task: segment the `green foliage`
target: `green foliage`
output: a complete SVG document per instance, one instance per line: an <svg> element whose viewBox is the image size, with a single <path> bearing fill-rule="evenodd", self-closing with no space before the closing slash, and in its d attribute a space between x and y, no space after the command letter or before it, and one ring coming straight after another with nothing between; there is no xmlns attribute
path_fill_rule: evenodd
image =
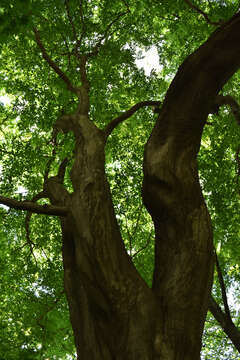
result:
<svg viewBox="0 0 240 360"><path fill-rule="evenodd" d="M189 8L184 1L159 1L155 0L119 1L101 0L83 1L79 8L79 1L16 0L12 1L2 0L0 6L0 90L12 98L11 106L0 106L0 191L2 195L22 199L30 199L42 190L44 173L48 162L52 155L52 127L61 112L72 112L76 106L76 98L43 59L35 40L32 28L37 27L47 52L75 85L80 85L79 64L76 58L69 55L75 48L75 32L83 35L79 50L84 53L93 51L101 39L105 37L97 57L92 57L88 65L88 75L91 85L90 102L90 117L101 129L112 119L139 101L164 98L169 84L185 57L200 46L214 29L201 14ZM32 215L30 222L30 241L26 236L24 214L0 207L1 226L0 233L0 279L1 283L0 306L0 360L25 359L61 359L74 358L74 347L66 300L63 293L63 273L61 255L61 238L58 220L48 217ZM235 288L234 299L240 303L239 283L240 279L239 260L239 185L235 155L239 142L239 129L229 111L224 107L218 116L210 116L209 121L213 124L205 127L199 159L200 176L206 200L212 216L215 244L226 283L228 289ZM112 193L116 214L127 249L140 273L150 286L153 266L153 229L152 222L142 204L141 195L143 148L154 125L155 116L150 109L143 109L117 128L110 137L106 149L106 170ZM219 327L209 318L207 323L202 359L226 359L227 341ZM238 1L195 0L194 4L206 12L211 20L227 19L238 10ZM66 186L71 190L69 177L74 141L72 135L58 134L56 154L49 173L56 174L58 166L66 156L71 160L67 169ZM146 76L144 70L137 67L135 61L141 50L149 50L153 45L158 49L160 69ZM225 87L223 92L233 95L239 102L239 72ZM216 278L214 289L215 298L221 303L219 286ZM238 355L229 349L227 359L237 359ZM239 323L239 315L235 312L235 322ZM67 12L66 3L70 6Z"/></svg>

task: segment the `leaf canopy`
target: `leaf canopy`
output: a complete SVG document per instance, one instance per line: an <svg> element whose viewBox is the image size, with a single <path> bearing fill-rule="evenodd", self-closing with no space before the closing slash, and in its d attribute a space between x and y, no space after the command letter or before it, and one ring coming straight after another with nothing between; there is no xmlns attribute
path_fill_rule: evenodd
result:
<svg viewBox="0 0 240 360"><path fill-rule="evenodd" d="M185 1L162 1L148 0L126 1L93 0L89 1L65 0L48 1L22 0L9 1L2 0L0 6L0 95L8 96L12 103L0 106L0 167L1 173L0 194L20 200L31 199L42 190L46 167L51 159L50 174L55 175L59 164L67 156L71 161L74 144L73 134L58 134L55 155L52 150L52 130L56 120L63 113L70 113L76 108L76 96L43 58L32 29L37 29L43 45L52 60L75 86L80 86L80 66L78 57L73 55L76 50L84 54L93 53L88 62L87 73L91 85L90 98L90 117L101 129L111 120L141 100L163 100L169 85L182 61L205 41L214 28L203 16L187 5ZM0 359L65 359L74 358L74 347L66 300L63 291L63 273L61 255L61 238L58 220L44 215L31 215L28 235L25 228L26 214L1 207L0 254L1 302ZM218 114L208 116L210 124L205 126L199 158L200 179L213 223L215 244L227 288L232 299L231 306L237 325L239 321L238 311L240 299L239 286L240 277L239 178L240 163L236 156L240 143L240 131L229 109L223 107ZM110 136L106 148L106 170L111 188L116 214L127 249L141 275L151 285L153 262L153 229L152 222L142 204L141 195L143 148L154 125L156 115L148 108L143 108L119 126ZM207 323L202 358L225 359L228 350L227 359L237 359L238 355L232 349L221 330L210 317ZM239 1L205 1L194 1L195 5L203 10L212 21L226 20L238 11ZM141 52L154 46L158 50L160 67L148 75L136 65L136 59L141 57ZM223 88L222 93L232 95L240 104L239 85L239 72ZM220 288L216 277L213 291L216 298L221 303ZM64 185L71 191L72 187L69 174L71 166L70 160ZM46 200L40 200L39 204L45 204Z"/></svg>

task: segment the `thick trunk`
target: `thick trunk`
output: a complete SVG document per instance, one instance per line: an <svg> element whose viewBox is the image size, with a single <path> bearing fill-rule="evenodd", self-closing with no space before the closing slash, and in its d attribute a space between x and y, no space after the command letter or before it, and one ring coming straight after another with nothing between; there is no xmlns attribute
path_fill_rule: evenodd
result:
<svg viewBox="0 0 240 360"><path fill-rule="evenodd" d="M145 283L136 270L124 246L114 212L109 186L106 179L104 167L104 148L106 139L103 132L97 129L90 121L87 116L78 113L68 118L68 123L74 131L76 139L75 158L71 174L74 191L71 195L65 193L63 204L58 203L59 193L64 189L57 190L56 180L52 186L48 185L48 191L52 193L51 200L55 204L67 206L70 215L61 219L63 241L64 280L77 351L79 359L93 360L124 359L155 359L154 343L155 339L156 305L152 291ZM59 121L57 125L67 131ZM49 184L53 180L49 179Z"/></svg>
<svg viewBox="0 0 240 360"><path fill-rule="evenodd" d="M230 21L212 34L208 41L184 61L179 70L167 93L162 109L156 124L145 148L143 196L144 202L154 221L156 238L155 243L155 266L153 280L153 290L159 301L159 309L162 321L159 330L161 353L160 359L168 360L179 359L190 360L199 359L202 333L207 310L212 281L213 266L214 260L210 219L202 194L197 173L197 156L199 149L203 127L217 95L222 86L237 69L240 63L239 48L239 41L240 19L238 14Z"/></svg>
<svg viewBox="0 0 240 360"><path fill-rule="evenodd" d="M153 289L149 289L137 272L126 252L115 217L109 188L104 171L104 148L106 139L103 132L97 129L87 116L88 105L84 104L85 89L81 89L82 105L74 115L63 116L55 126L64 131L73 131L76 139L75 158L71 174L74 191L71 195L66 192L61 184L51 186L51 178L48 187L49 196L53 205L63 205L69 208L69 215L61 219L63 239L64 280L78 356L82 360L106 360L110 359L139 360L199 360L202 332L208 305L208 300L211 287L213 266L212 234L209 216L202 195L198 179L196 159L200 144L202 130L215 97L222 86L239 66L240 21L238 16L220 29L216 31L204 45L183 63L168 92L159 118L145 149L143 194L145 203L153 219L156 231L155 266L153 282Z"/></svg>
<svg viewBox="0 0 240 360"><path fill-rule="evenodd" d="M160 331L162 353L160 358L166 360L180 359L189 360L199 359L201 344L201 337L208 305L208 298L211 290L214 259L212 241L212 233L209 215L202 196L197 173L196 155L199 147L201 129L190 129L190 117L193 122L199 120L194 118L195 114L188 113L184 108L184 102L181 108L173 103L165 112L164 108L159 120L159 132L156 140L155 135L158 129L156 127L146 147L144 169L145 176L143 190L144 202L153 219L155 227L155 266L153 280L153 290L159 300L159 308L162 320ZM177 120L180 115L179 126L172 125ZM184 124L187 119L188 125Z"/></svg>

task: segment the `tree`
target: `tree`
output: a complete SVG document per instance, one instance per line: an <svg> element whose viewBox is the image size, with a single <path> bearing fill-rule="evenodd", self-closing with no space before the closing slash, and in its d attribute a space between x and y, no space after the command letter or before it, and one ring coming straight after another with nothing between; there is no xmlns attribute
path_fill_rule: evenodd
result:
<svg viewBox="0 0 240 360"><path fill-rule="evenodd" d="M57 239L56 221L33 217L32 213L58 217L61 227L64 283L78 359L199 359L204 325L208 307L218 320L216 313L224 314L212 299L209 305L215 259L211 221L200 187L197 161L203 130L209 114L217 115L221 106L228 105L239 124L239 108L236 100L222 91L224 86L240 68L240 16L234 3L204 2L206 12L189 1L165 4L143 1L130 4L124 1L56 1L52 4L43 0L37 3L26 1L24 9L17 0L13 5L6 3L1 6L2 18L7 19L3 29L1 85L13 96L13 108L2 109L5 141L2 151L3 177L0 202L12 209L28 211L25 221L26 241L20 242L22 218L13 211L11 240L25 255L29 246L33 256L28 265L37 275L36 291L44 292L44 278L50 269L53 276L45 290L46 296L51 294L59 261L59 243ZM154 261L152 286L149 286L149 271L145 281L132 261L144 248L144 237L148 244L151 240L151 227L149 217L144 231L138 228L147 216L136 201L135 214L131 204L126 211L131 228L128 243L124 244L123 236L129 229L129 224L120 230L123 205L114 196L116 181L116 167L128 165L128 178L141 157L139 150L121 164L112 159L119 146L126 149L126 139L131 131L137 139L131 142L136 147L150 135L144 149L142 198L154 226ZM153 72L149 79L135 66L134 57L137 46L150 46L156 44L164 56L166 79L160 80ZM187 19L188 29L197 27L199 38L180 51L182 40L168 32L175 29L187 32L183 19ZM46 335L46 319L60 300L61 287L58 283L58 296L35 320ZM153 105L161 109L152 130L152 116L145 108ZM175 43L179 53L169 65L169 46ZM32 347L20 351L27 351L29 357L40 356L43 350ZM14 198L20 185L26 190L26 199ZM48 265L43 271L36 270L44 256ZM182 61L169 87L166 80ZM137 231L142 231L139 243L133 242ZM54 324L61 322L61 315L53 314ZM131 185L123 184L122 192L135 185L129 178ZM136 121L143 122L139 129L141 136L135 130ZM224 302L226 314L231 321L230 311ZM115 139L121 123L120 141ZM221 20L211 21L211 15L219 16ZM149 5L149 18L145 17ZM58 329L66 327L65 321ZM44 236L38 235L42 228ZM58 252L56 263L53 257ZM124 108L120 115L115 113ZM223 328L230 337L227 327Z"/></svg>

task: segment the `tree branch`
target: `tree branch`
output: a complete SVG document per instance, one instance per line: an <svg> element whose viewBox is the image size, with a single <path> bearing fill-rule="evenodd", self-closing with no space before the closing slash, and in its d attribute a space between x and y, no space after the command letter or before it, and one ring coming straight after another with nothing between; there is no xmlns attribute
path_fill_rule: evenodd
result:
<svg viewBox="0 0 240 360"><path fill-rule="evenodd" d="M197 12L201 14L210 25L220 26L221 25L225 22L224 21L220 21L216 22L211 21L206 13L200 9L189 0L184 0L187 5L188 3L188 6Z"/></svg>
<svg viewBox="0 0 240 360"><path fill-rule="evenodd" d="M155 106L159 107L161 103L159 102L161 101L145 101L137 103L128 110L123 113L119 116L115 118L107 125L106 126L104 130L106 137L108 137L117 126L122 122L130 117L138 110L143 107L148 106Z"/></svg>
<svg viewBox="0 0 240 360"><path fill-rule="evenodd" d="M240 169L240 155L239 157L240 151L240 147L239 145L236 151L235 157L236 163L236 173L237 177L236 181L237 185L239 185Z"/></svg>
<svg viewBox="0 0 240 360"><path fill-rule="evenodd" d="M82 32L80 38L77 42L75 49L78 50L78 49L81 45L83 39L86 33L86 26L84 21L83 6L82 2L83 1L79 0L79 15L81 20L81 24Z"/></svg>
<svg viewBox="0 0 240 360"><path fill-rule="evenodd" d="M45 179L44 184L44 190L50 200L51 204L53 204L62 207L62 205L65 209L65 206L66 202L70 195L66 188L63 185L65 173L68 161L67 157L61 163L59 167L57 175L49 178Z"/></svg>
<svg viewBox="0 0 240 360"><path fill-rule="evenodd" d="M112 20L106 28L103 35L100 38L95 46L91 52L87 54L87 57L92 57L97 55L102 44L102 41L106 39L108 34L108 32L115 23L123 16L129 13L130 12L129 9L128 10L124 12L120 12L116 17L116 18Z"/></svg>
<svg viewBox="0 0 240 360"><path fill-rule="evenodd" d="M131 12L130 9L130 8L126 0L122 0L122 1L127 8L129 13Z"/></svg>
<svg viewBox="0 0 240 360"><path fill-rule="evenodd" d="M78 41L77 34L74 23L73 22L72 15L71 17L69 5L69 0L65 0L64 3L66 10L67 16L70 24L72 28L72 30L74 37L75 40Z"/></svg>
<svg viewBox="0 0 240 360"><path fill-rule="evenodd" d="M145 245L143 246L132 255L132 259L133 258L148 247L149 243L150 245L151 237L152 233L150 232Z"/></svg>
<svg viewBox="0 0 240 360"><path fill-rule="evenodd" d="M70 80L67 76L59 67L50 57L47 52L40 38L40 36L38 30L35 28L33 28L33 29L35 36L36 41L38 46L39 47L43 57L47 62L49 65L65 83L67 86L68 90L76 94L78 89L73 86Z"/></svg>
<svg viewBox="0 0 240 360"><path fill-rule="evenodd" d="M80 61L80 72L82 85L86 90L88 92L90 88L90 84L88 79L87 76L86 63L87 65L87 57L86 55L82 55L79 57Z"/></svg>
<svg viewBox="0 0 240 360"><path fill-rule="evenodd" d="M231 319L231 315L230 310L228 304L226 290L222 273L219 263L217 255L215 250L216 263L216 267L219 281L220 285L221 291L224 307L225 313L228 318Z"/></svg>
<svg viewBox="0 0 240 360"><path fill-rule="evenodd" d="M239 329L235 326L231 318L230 318L225 314L212 296L211 295L209 302L209 309L212 314L217 321L219 323L223 330L232 342L238 351L240 352L240 333Z"/></svg>
<svg viewBox="0 0 240 360"><path fill-rule="evenodd" d="M0 197L0 204L2 204L14 209L18 210L22 210L29 211L34 213L50 215L61 216L66 216L69 210L65 207L48 205L40 205L30 201L17 201L17 200L1 196Z"/></svg>
<svg viewBox="0 0 240 360"><path fill-rule="evenodd" d="M64 158L64 159L61 163L59 167L57 176L59 180L59 181L62 185L64 181L64 177L65 175L66 169L68 162L68 158Z"/></svg>

